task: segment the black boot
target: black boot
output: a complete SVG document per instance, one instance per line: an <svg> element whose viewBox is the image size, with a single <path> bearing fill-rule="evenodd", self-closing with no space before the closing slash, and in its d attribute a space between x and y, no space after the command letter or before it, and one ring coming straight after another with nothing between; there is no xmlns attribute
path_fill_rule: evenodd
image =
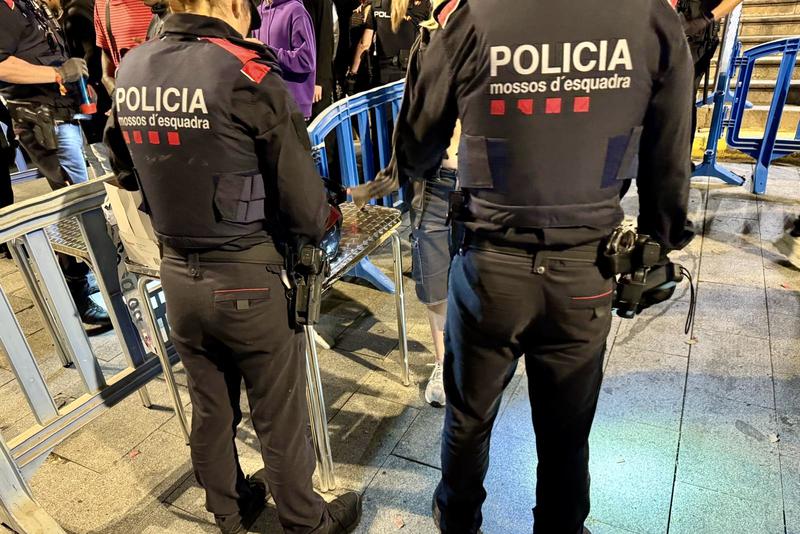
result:
<svg viewBox="0 0 800 534"><path fill-rule="evenodd" d="M360 494L353 492L349 492L340 496L326 505L325 513L327 517L327 528L319 533L321 534L347 534L353 531L358 524L361 516L362 506Z"/></svg>
<svg viewBox="0 0 800 534"><path fill-rule="evenodd" d="M249 528L256 520L265 508L267 493L266 486L262 481L252 477L248 477L247 482L250 489L250 495L242 499L239 504L240 509L239 513L226 516L215 516L216 523L222 534L242 534L247 532Z"/></svg>
<svg viewBox="0 0 800 534"><path fill-rule="evenodd" d="M437 529L437 531L441 532L441 512L436 501L435 494L432 501L432 515L434 523ZM479 529L477 534L483 534L483 530Z"/></svg>

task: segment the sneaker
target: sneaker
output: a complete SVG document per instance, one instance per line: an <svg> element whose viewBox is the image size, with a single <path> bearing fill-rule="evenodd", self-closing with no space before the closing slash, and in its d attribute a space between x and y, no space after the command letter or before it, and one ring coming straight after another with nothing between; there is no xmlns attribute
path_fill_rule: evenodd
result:
<svg viewBox="0 0 800 534"><path fill-rule="evenodd" d="M247 532L249 528L256 520L265 508L267 495L266 486L262 481L252 477L248 477L247 482L252 493L240 503L240 513L226 516L215 516L215 521L222 534L243 534Z"/></svg>
<svg viewBox="0 0 800 534"><path fill-rule="evenodd" d="M425 390L425 399L427 403L434 407L442 407L446 405L446 397L443 382L443 369L442 364L436 363L434 367Z"/></svg>
<svg viewBox="0 0 800 534"><path fill-rule="evenodd" d="M800 269L800 237L793 237L790 232L787 231L781 238L774 242L774 244L778 251L786 257L791 264Z"/></svg>
<svg viewBox="0 0 800 534"><path fill-rule="evenodd" d="M353 531L358 524L361 516L362 509L361 496L355 492L349 492L340 496L326 505L326 513L330 520L325 534L347 534Z"/></svg>

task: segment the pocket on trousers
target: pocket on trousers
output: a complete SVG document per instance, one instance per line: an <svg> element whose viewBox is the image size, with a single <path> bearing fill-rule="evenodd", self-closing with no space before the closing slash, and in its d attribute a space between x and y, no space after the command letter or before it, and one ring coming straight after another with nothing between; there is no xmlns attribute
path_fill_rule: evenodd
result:
<svg viewBox="0 0 800 534"><path fill-rule="evenodd" d="M221 220L241 224L247 224L265 220L265 188L261 174L246 175L230 174L222 174L217 176L217 180L214 200L216 209Z"/></svg>
<svg viewBox="0 0 800 534"><path fill-rule="evenodd" d="M218 290L214 291L214 305L216 309L224 309L241 311L248 310L259 304L271 300L271 295L270 288L247 288L241 289Z"/></svg>

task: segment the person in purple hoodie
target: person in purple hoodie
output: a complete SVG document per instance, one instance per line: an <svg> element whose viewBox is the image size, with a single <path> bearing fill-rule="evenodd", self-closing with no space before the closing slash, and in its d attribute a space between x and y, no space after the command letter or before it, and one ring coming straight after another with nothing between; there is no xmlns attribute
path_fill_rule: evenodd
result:
<svg viewBox="0 0 800 534"><path fill-rule="evenodd" d="M305 118L311 117L315 94L316 62L316 49L315 36L311 19L301 0L265 0L259 9L262 16L261 27L253 32L253 36L269 46L275 51L288 89L293 96Z"/></svg>

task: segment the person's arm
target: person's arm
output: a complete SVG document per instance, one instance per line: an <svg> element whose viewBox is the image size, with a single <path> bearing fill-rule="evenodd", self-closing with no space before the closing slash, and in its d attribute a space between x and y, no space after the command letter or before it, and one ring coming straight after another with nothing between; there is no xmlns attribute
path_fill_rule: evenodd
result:
<svg viewBox="0 0 800 534"><path fill-rule="evenodd" d="M650 236L662 245L665 252L682 248L694 237L687 216L691 172L690 165L691 147L690 140L693 67L684 36L673 15L665 11L666 16L655 22L656 27L663 26L663 33L656 37L661 41L659 52L664 59L665 69L654 82L651 101L644 120L640 149L640 163L637 181L640 206L638 224L639 232Z"/></svg>
<svg viewBox="0 0 800 534"><path fill-rule="evenodd" d="M289 234L309 240L314 244L319 243L325 231L330 209L328 205L322 180L316 169L311 153L310 142L303 117L293 99L278 76L270 71L258 85L252 83L234 94L234 117L250 130L255 140L255 144L268 195L275 199L274 205L278 212L282 228Z"/></svg>
<svg viewBox="0 0 800 534"><path fill-rule="evenodd" d="M455 93L455 82L456 76L450 61L454 56L448 49L443 33L448 30L440 30L427 47L416 78L407 84L402 107L396 123L396 137L395 150L399 175L420 178L429 170L439 165L452 137L458 117L458 112Z"/></svg>
<svg viewBox="0 0 800 534"><path fill-rule="evenodd" d="M129 191L135 191L139 189L139 185L134 172L134 165L117 120L116 106L112 105L111 116L108 121L104 133L104 142L109 150L109 160L115 179L116 184Z"/></svg>
<svg viewBox="0 0 800 534"><path fill-rule="evenodd" d="M115 84L115 66L111 57L108 51L104 49L102 52L101 60L102 70L102 76L101 80L109 95L113 95Z"/></svg>
<svg viewBox="0 0 800 534"><path fill-rule="evenodd" d="M305 13L301 16L296 17L291 21L292 27L290 45L290 49L285 49L273 47L276 53L282 69L286 72L301 74L314 73L316 66L316 55L313 29L311 23L310 17Z"/></svg>
<svg viewBox="0 0 800 534"><path fill-rule="evenodd" d="M375 31L371 28L366 28L361 38L356 46L352 63L350 69L350 74L356 74L359 70L364 53L368 52L371 47L373 40Z"/></svg>
<svg viewBox="0 0 800 534"><path fill-rule="evenodd" d="M14 56L10 56L0 62L0 81L12 84L37 84L56 83L57 76L58 72L56 68L50 66L34 65Z"/></svg>
<svg viewBox="0 0 800 534"><path fill-rule="evenodd" d="M722 0L722 2L715 8L710 12L715 20L719 20L726 16L734 10L737 6L743 2L743 0Z"/></svg>

